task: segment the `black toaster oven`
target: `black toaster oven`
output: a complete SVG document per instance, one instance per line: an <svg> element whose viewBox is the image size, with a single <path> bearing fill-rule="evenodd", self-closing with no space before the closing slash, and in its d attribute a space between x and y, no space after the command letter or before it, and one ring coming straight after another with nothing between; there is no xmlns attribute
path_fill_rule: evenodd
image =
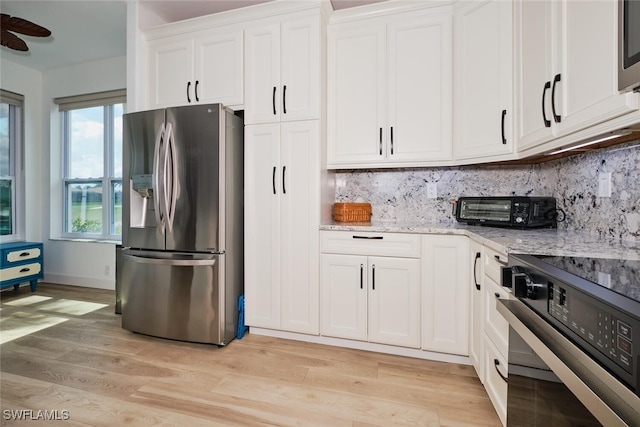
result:
<svg viewBox="0 0 640 427"><path fill-rule="evenodd" d="M552 197L531 197L506 196L502 197L460 197L455 204L455 216L457 221L470 224L492 226L522 228L534 228L539 227L556 228L557 224L556 217L557 217L556 200Z"/></svg>

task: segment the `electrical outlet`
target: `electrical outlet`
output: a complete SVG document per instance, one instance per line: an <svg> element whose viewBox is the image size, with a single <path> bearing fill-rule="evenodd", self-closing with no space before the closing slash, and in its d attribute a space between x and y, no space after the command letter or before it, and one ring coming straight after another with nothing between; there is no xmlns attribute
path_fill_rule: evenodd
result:
<svg viewBox="0 0 640 427"><path fill-rule="evenodd" d="M611 187L611 173L604 172L600 172L598 176L598 188L597 197L611 197L612 190Z"/></svg>
<svg viewBox="0 0 640 427"><path fill-rule="evenodd" d="M427 184L427 198L433 199L437 198L437 183L434 183L430 182L428 183Z"/></svg>

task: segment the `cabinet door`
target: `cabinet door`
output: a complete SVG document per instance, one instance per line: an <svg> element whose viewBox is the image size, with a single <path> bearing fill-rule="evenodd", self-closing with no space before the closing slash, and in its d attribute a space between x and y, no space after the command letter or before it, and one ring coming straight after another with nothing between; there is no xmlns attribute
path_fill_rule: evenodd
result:
<svg viewBox="0 0 640 427"><path fill-rule="evenodd" d="M514 120L512 83L513 77L513 31L512 2L499 0L484 0L472 3L464 2L456 14L455 29L456 40L455 53L456 68L455 73L455 112L454 149L456 158L479 158L511 153L513 149L512 124Z"/></svg>
<svg viewBox="0 0 640 427"><path fill-rule="evenodd" d="M152 108L157 108L187 104L195 101L194 86L191 81L193 73L193 39L182 36L151 41L149 45L149 54L148 58L149 70L149 84L148 88L149 102Z"/></svg>
<svg viewBox="0 0 640 427"><path fill-rule="evenodd" d="M516 4L516 24L517 80L516 84L517 92L516 99L517 113L518 150L522 150L546 141L553 137L551 123L553 121L551 105L551 85L553 69L552 47L554 27L554 16L557 3L550 1L537 1L519 0Z"/></svg>
<svg viewBox="0 0 640 427"><path fill-rule="evenodd" d="M318 121L302 121L281 124L280 181L277 185L276 191L280 194L281 208L280 228L281 232L281 265L282 329L288 331L318 334L319 288L319 268L318 264L319 250L319 165L318 160L320 156Z"/></svg>
<svg viewBox="0 0 640 427"><path fill-rule="evenodd" d="M221 103L228 106L243 104L243 35L242 30L207 32L198 36L195 41L195 53L194 96L200 103Z"/></svg>
<svg viewBox="0 0 640 427"><path fill-rule="evenodd" d="M384 137L386 106L385 92L386 72L385 68L386 60L386 30L384 25L375 26L362 26L342 28L329 28L328 33L328 130L327 153L329 166L368 164L375 164L383 161L386 141Z"/></svg>
<svg viewBox="0 0 640 427"><path fill-rule="evenodd" d="M252 326L278 329L280 325L281 302L280 246L280 192L281 172L279 155L280 145L280 128L278 124L245 126L245 232L245 324Z"/></svg>
<svg viewBox="0 0 640 427"><path fill-rule="evenodd" d="M637 95L619 93L617 86L618 59L617 44L617 21L618 1L571 1L565 0L561 2L562 9L559 14L562 31L558 44L562 55L562 62L555 73L561 74L561 80L557 83L556 96L556 108L562 117L561 122L556 124L559 136L565 135L617 116L636 110L637 106L632 101Z"/></svg>
<svg viewBox="0 0 640 427"><path fill-rule="evenodd" d="M468 355L469 330L469 296L470 290L468 285L469 261L468 237L458 236L427 236L423 237L422 332L422 349L460 355Z"/></svg>
<svg viewBox="0 0 640 427"><path fill-rule="evenodd" d="M276 122L280 120L281 110L279 106L279 100L282 95L281 91L280 76L280 26L279 22L245 29L245 124L252 124Z"/></svg>
<svg viewBox="0 0 640 427"><path fill-rule="evenodd" d="M470 247L471 273L468 281L471 291L470 311L469 352L469 357L478 375L480 381L484 383L484 365L483 361L484 351L484 339L485 335L484 330L483 299L483 270L482 253L483 249L482 245L470 239Z"/></svg>
<svg viewBox="0 0 640 427"><path fill-rule="evenodd" d="M276 102L281 112L280 118L284 121L314 119L319 119L320 93L320 37L319 20L316 16L293 20L284 20L281 25L282 33L281 46L282 50L281 61L281 79L280 96Z"/></svg>
<svg viewBox="0 0 640 427"><path fill-rule="evenodd" d="M389 107L387 125L383 133L386 143L386 156L390 162L413 162L451 159L452 127L452 36L451 14L447 14L418 19L409 19L404 14L388 25L388 75L387 94Z"/></svg>
<svg viewBox="0 0 640 427"><path fill-rule="evenodd" d="M367 256L321 254L321 304L322 310L321 331L322 335L343 338L365 341L367 340L367 287L368 279Z"/></svg>
<svg viewBox="0 0 640 427"><path fill-rule="evenodd" d="M369 291L368 315L369 341L378 343L416 348L420 348L420 259L413 259L382 257L369 257L368 283Z"/></svg>

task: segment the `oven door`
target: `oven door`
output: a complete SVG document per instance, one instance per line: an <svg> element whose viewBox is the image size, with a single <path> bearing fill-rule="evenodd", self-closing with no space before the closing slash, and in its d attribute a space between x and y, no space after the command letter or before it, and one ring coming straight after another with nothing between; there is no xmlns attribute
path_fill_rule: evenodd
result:
<svg viewBox="0 0 640 427"><path fill-rule="evenodd" d="M497 309L510 324L507 415L507 426L636 426L640 425L640 399L631 391L542 318L515 297L508 300L498 300Z"/></svg>

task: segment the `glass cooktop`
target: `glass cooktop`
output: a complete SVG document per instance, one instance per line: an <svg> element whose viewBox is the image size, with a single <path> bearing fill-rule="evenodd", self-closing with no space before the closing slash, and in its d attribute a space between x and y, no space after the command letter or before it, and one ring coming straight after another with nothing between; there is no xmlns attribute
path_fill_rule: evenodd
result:
<svg viewBox="0 0 640 427"><path fill-rule="evenodd" d="M637 301L640 301L640 261L636 260L627 260L596 258L564 257L563 256L536 256L542 261L546 263L589 281L609 289Z"/></svg>

